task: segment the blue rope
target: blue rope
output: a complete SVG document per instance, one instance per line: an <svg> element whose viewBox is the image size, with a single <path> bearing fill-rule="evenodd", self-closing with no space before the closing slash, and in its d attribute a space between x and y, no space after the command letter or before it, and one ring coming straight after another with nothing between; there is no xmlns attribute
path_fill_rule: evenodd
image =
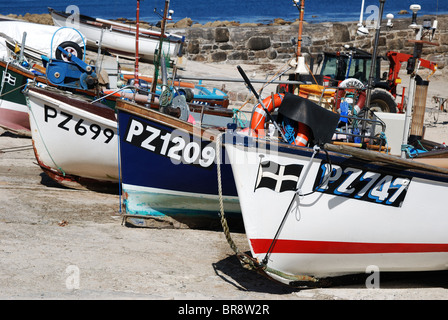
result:
<svg viewBox="0 0 448 320"><path fill-rule="evenodd" d="M248 121L246 115L243 114L243 115L245 119L246 120L242 120L240 116L238 115L242 112L239 109L235 108L232 109L233 113L233 117L232 117L235 121L235 122L239 123L240 127L242 128L246 128L248 125Z"/></svg>
<svg viewBox="0 0 448 320"><path fill-rule="evenodd" d="M293 144L295 141L295 136L296 136L295 132L295 128L291 125L291 121L287 118L285 118L282 123L282 124L284 131L284 135L287 140L286 142L290 143L288 144Z"/></svg>
<svg viewBox="0 0 448 320"><path fill-rule="evenodd" d="M385 132L381 132L380 134L380 138L385 141L386 146L386 150L388 154L390 152L387 150L389 150L387 138Z"/></svg>

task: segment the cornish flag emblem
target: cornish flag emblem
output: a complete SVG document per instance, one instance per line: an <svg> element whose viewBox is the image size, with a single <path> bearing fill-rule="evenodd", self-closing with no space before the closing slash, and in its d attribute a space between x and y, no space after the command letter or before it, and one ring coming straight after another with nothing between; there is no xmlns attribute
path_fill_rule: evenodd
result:
<svg viewBox="0 0 448 320"><path fill-rule="evenodd" d="M260 163L255 189L266 187L276 192L295 191L300 174L304 166L295 164L287 165L280 165L276 163L271 161L261 162Z"/></svg>

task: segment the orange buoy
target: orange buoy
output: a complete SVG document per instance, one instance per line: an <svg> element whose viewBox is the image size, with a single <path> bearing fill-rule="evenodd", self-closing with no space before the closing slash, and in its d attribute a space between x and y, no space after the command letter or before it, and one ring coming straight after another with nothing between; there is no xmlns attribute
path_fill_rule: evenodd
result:
<svg viewBox="0 0 448 320"><path fill-rule="evenodd" d="M309 141L309 137L311 136L311 130L308 126L303 123L298 123L298 132L296 136L295 140L293 144L299 146L307 146Z"/></svg>

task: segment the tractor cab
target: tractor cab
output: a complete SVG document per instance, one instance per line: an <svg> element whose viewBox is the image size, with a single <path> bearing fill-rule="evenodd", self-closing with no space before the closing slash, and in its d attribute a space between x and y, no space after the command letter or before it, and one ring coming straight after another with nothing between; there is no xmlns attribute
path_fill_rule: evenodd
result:
<svg viewBox="0 0 448 320"><path fill-rule="evenodd" d="M324 52L323 57L322 65L320 73L324 80L324 85L333 86L337 86L338 83L348 78L354 78L359 80L366 85L368 81L371 68L372 55L369 53L359 49L351 48L350 52L335 52L337 53ZM381 59L385 59L382 56L377 58L375 73L374 76L375 82L379 82L381 78Z"/></svg>

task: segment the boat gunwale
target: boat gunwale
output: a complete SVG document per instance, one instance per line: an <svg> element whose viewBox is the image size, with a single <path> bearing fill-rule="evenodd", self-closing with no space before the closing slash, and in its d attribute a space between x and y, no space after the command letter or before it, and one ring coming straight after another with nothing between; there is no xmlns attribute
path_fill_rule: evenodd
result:
<svg viewBox="0 0 448 320"><path fill-rule="evenodd" d="M439 168L431 165L425 165L417 164L409 159L404 159L397 156L382 154L382 159L378 159L374 161L365 159L355 155L342 151L343 150L350 152L359 149L351 147L340 148L337 146L327 143L322 148L328 152L328 157L335 159L337 163L349 162L356 166L398 174L412 178L418 178L448 183L448 173L444 173L439 171L431 171ZM284 143L251 137L247 137L250 139L244 139L244 144L238 138L236 142L231 141L227 142L223 141L223 145L227 144L238 145L246 147L257 147L261 144L266 146L262 150L268 150L268 145L273 144L278 144L278 153L282 152L291 155L295 155L307 157L311 157L314 152L313 148L292 145ZM328 159L326 153L320 152L314 157L322 160ZM379 153L373 151L363 150L366 154L375 155ZM405 163L408 163L409 167L405 168ZM234 135L236 133L227 133ZM392 163L399 160L400 162ZM336 150L341 148L341 151ZM447 169L440 168L442 170Z"/></svg>
<svg viewBox="0 0 448 320"><path fill-rule="evenodd" d="M87 101L84 101L76 97L77 96L71 97L65 96L64 94L56 92L52 92L51 90L41 88L33 86L27 88L28 91L39 95L47 96L61 103L63 103L77 109L111 121L116 122L115 111L112 109L100 103L91 103Z"/></svg>
<svg viewBox="0 0 448 320"><path fill-rule="evenodd" d="M202 134L208 129L203 126L198 126L186 121L182 120L161 112L140 106L131 102L118 99L116 107L117 111L127 112L135 116L141 117L147 119L151 121L155 121L163 125L167 126L171 126L196 136L200 135L202 139L203 138L207 138ZM211 135L207 140L213 143L216 137L217 136ZM211 129L218 131L219 127L212 127ZM199 133L197 129L200 129Z"/></svg>

